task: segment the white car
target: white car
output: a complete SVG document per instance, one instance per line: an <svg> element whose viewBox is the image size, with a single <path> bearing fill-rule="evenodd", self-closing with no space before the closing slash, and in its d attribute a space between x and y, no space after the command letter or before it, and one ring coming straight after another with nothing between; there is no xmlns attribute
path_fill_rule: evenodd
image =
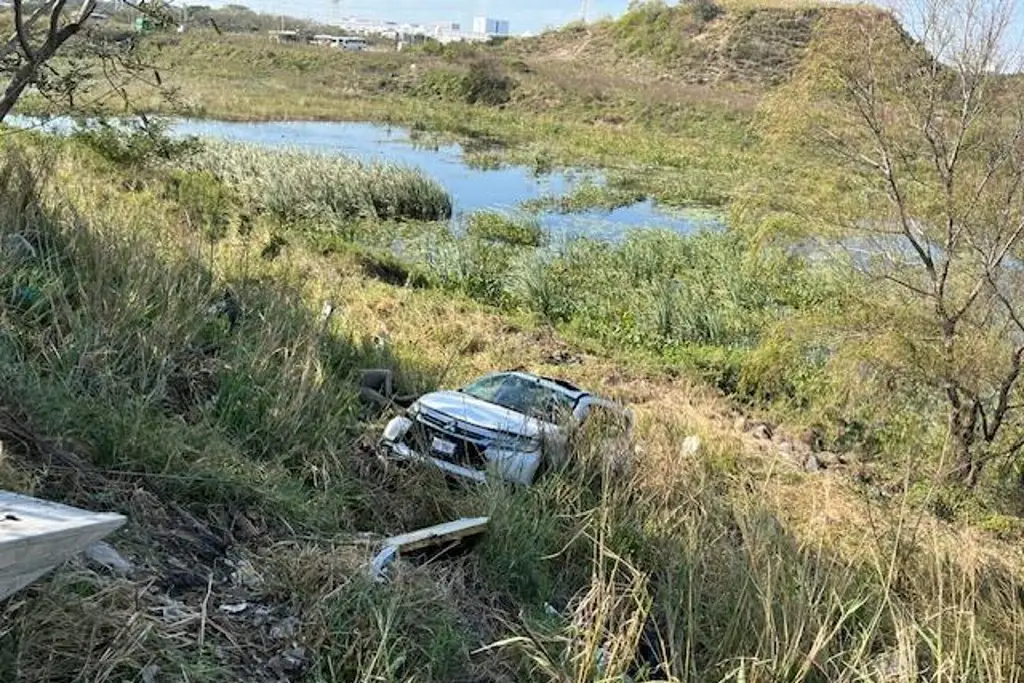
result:
<svg viewBox="0 0 1024 683"><path fill-rule="evenodd" d="M451 475L482 482L490 475L511 482L530 485L544 466L561 463L567 455L569 430L598 415L609 417L627 439L631 436L632 416L619 405L585 391L567 382L520 372L507 372L487 375L458 390L432 392L421 397L401 416L390 420L378 445L384 453L400 459L426 459Z"/></svg>

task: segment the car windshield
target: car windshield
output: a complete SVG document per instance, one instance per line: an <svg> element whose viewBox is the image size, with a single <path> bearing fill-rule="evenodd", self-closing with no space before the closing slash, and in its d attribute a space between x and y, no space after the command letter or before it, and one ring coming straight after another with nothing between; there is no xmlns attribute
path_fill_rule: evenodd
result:
<svg viewBox="0 0 1024 683"><path fill-rule="evenodd" d="M546 422L556 422L572 412L575 407L575 400L562 392L544 385L539 380L513 375L492 375L481 379L463 388L461 392L473 397Z"/></svg>

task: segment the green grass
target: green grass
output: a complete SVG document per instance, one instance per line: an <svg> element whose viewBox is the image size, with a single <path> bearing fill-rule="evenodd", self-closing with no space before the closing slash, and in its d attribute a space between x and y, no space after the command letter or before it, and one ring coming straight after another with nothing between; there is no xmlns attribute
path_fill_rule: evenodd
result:
<svg viewBox="0 0 1024 683"><path fill-rule="evenodd" d="M638 190L621 189L614 184L602 184L587 180L574 187L568 194L543 198L526 202L524 208L531 210L552 210L567 214L597 210L609 211L644 201L647 196ZM628 183L627 179L619 182Z"/></svg>
<svg viewBox="0 0 1024 683"><path fill-rule="evenodd" d="M466 221L466 234L470 237L514 246L533 247L541 247L546 241L546 235L538 219L525 216L510 216L491 211L484 211L471 214Z"/></svg>

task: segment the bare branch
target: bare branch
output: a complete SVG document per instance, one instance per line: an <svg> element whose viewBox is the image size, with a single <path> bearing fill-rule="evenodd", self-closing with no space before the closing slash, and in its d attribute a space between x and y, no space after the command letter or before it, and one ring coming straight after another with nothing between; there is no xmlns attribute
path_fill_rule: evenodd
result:
<svg viewBox="0 0 1024 683"><path fill-rule="evenodd" d="M35 50L33 56L25 61L14 73L0 100L0 122L7 116L30 83L36 78L39 68L55 55L63 44L80 30L96 8L97 0L86 0L79 9L74 19L62 26L59 25L60 11L64 8L65 0L56 0L51 7L50 29L44 43Z"/></svg>
<svg viewBox="0 0 1024 683"><path fill-rule="evenodd" d="M15 0L13 5L15 29L15 34L17 41L26 57L30 61L34 61L35 57L34 51L31 46L25 21L23 14L23 0Z"/></svg>

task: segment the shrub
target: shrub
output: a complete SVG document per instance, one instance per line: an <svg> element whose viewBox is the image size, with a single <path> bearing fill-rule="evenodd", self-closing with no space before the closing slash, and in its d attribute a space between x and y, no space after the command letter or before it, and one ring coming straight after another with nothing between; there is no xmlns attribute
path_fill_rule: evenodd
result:
<svg viewBox="0 0 1024 683"><path fill-rule="evenodd" d="M169 125L162 120L142 118L125 123L114 123L104 120L88 124L81 124L72 137L89 147L111 162L126 166L139 166L160 161L179 159L197 151L201 145L196 137L175 138L171 135Z"/></svg>
<svg viewBox="0 0 1024 683"><path fill-rule="evenodd" d="M469 104L481 104L489 106L497 106L505 104L511 100L512 94L517 84L503 69L499 63L493 60L480 59L472 63L464 80L465 98Z"/></svg>
<svg viewBox="0 0 1024 683"><path fill-rule="evenodd" d="M419 87L421 92L449 101L490 106L499 106L509 102L517 85L516 81L505 72L501 64L495 60L487 59L475 59L464 73L452 68L434 69L426 72L422 78Z"/></svg>
<svg viewBox="0 0 1024 683"><path fill-rule="evenodd" d="M192 227L203 229L210 238L217 239L224 237L229 228L235 205L235 193L218 180L213 174L207 171L172 171L168 183L168 195L181 206L187 223Z"/></svg>
<svg viewBox="0 0 1024 683"><path fill-rule="evenodd" d="M493 211L483 211L474 213L468 218L466 231L469 236L481 239L507 244L512 246L533 247L540 247L546 242L545 232L536 218L525 216L509 216Z"/></svg>
<svg viewBox="0 0 1024 683"><path fill-rule="evenodd" d="M452 199L441 186L418 170L389 164L365 164L353 159L293 151L272 151L244 145L212 143L190 160L190 169L208 172L233 189L255 210L268 212L283 220L324 222L331 226L363 218L394 220L448 220L452 214Z"/></svg>
<svg viewBox="0 0 1024 683"><path fill-rule="evenodd" d="M465 99L465 84L463 74L449 68L431 69L423 74L418 87L420 93L447 101L460 102Z"/></svg>
<svg viewBox="0 0 1024 683"><path fill-rule="evenodd" d="M690 7L692 15L695 20L701 23L707 23L713 20L722 14L724 10L712 0L694 0Z"/></svg>

